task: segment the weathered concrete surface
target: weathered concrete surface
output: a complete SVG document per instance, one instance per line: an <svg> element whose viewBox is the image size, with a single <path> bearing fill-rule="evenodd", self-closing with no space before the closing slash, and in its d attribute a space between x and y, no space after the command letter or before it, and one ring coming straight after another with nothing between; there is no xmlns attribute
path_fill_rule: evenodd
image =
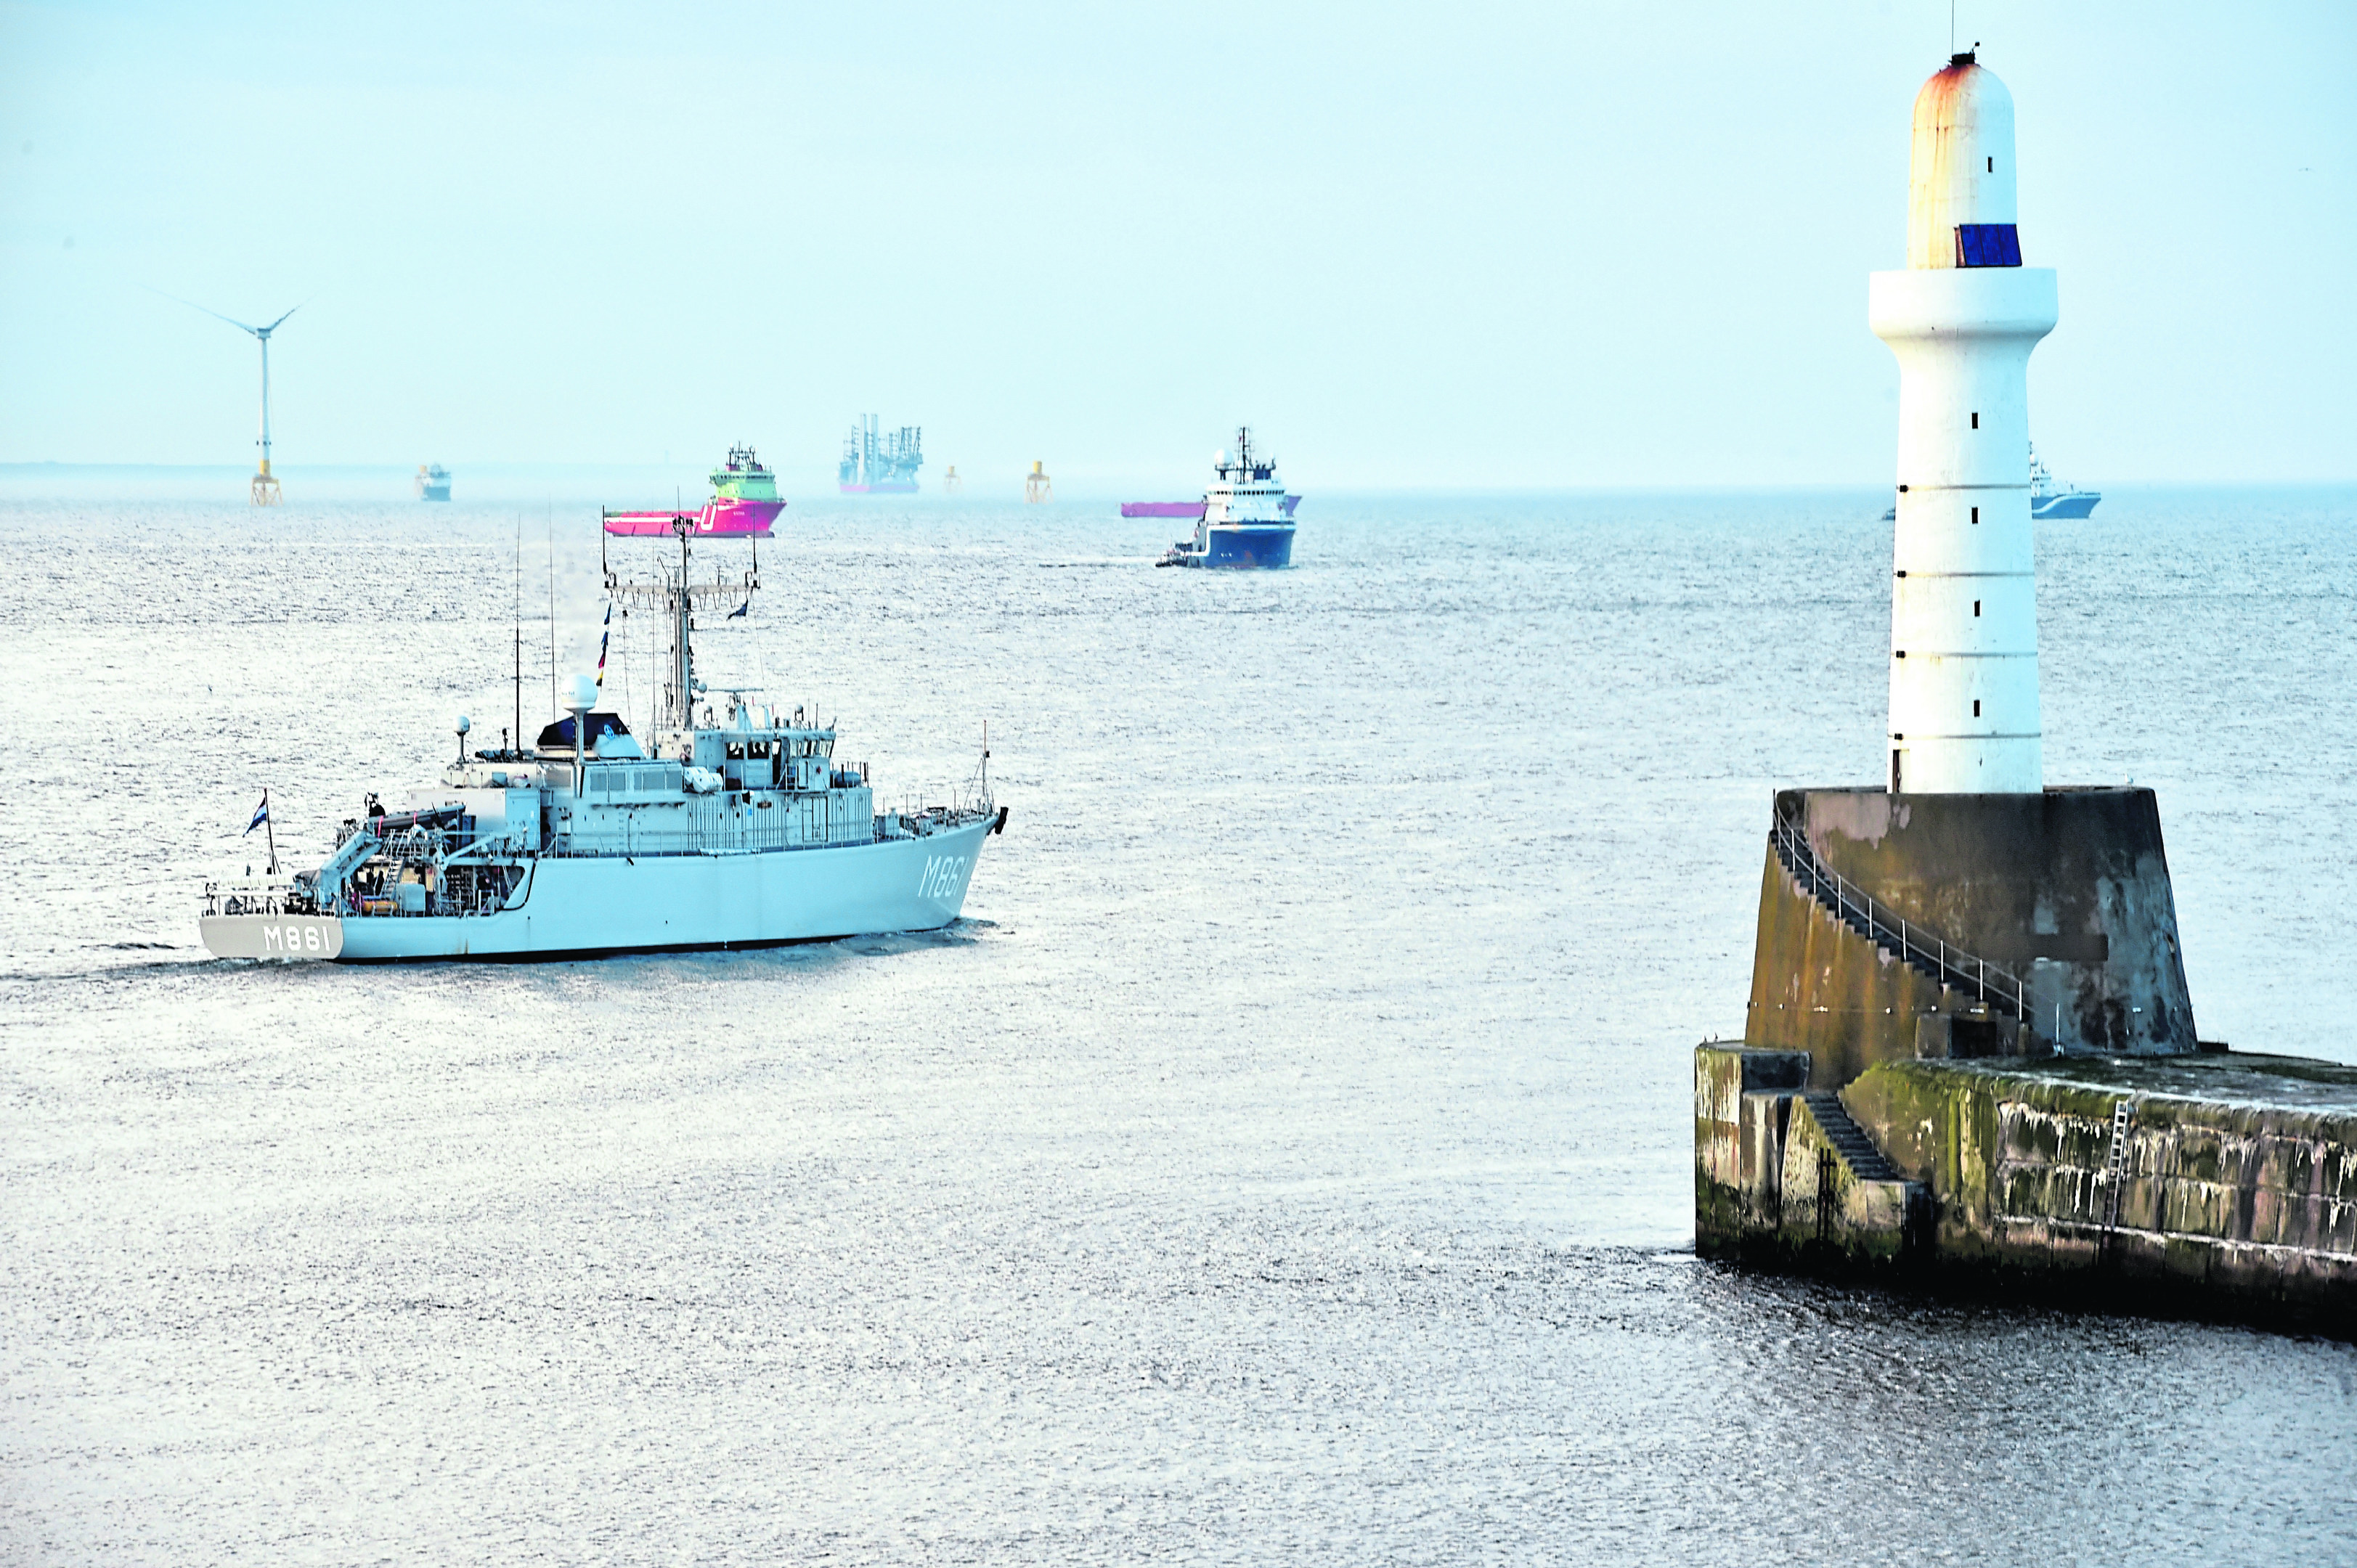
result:
<svg viewBox="0 0 2357 1568"><path fill-rule="evenodd" d="M2070 1058L2049 1063L1913 1062L1874 1066L1844 1090L1843 1102L1898 1169L1930 1187L1934 1206L1933 1252L1941 1268L2040 1288L2091 1277L2104 1294L2161 1308L2296 1325L2357 1338L2357 1069L2298 1058L2227 1055L2152 1061ZM2115 1219L2107 1173L2115 1106L2130 1106Z"/></svg>
<svg viewBox="0 0 2357 1568"><path fill-rule="evenodd" d="M1812 1060L1811 1082L1819 1087L1838 1087L1879 1060L1911 1059L1922 1049L1940 1056L1965 1053L1952 1048L1950 1018L1961 1012L1995 1044L2000 1032L1995 1021L1975 1010L1977 999L1951 993L1836 918L1786 870L1771 847L1765 854L1751 993L1748 1006L1747 1043L1758 1047L1806 1052ZM2018 1046L2007 1029L2001 1045Z"/></svg>
<svg viewBox="0 0 2357 1568"><path fill-rule="evenodd" d="M1781 1201L1776 1246L1785 1254L1804 1259L1815 1249L1829 1252L1826 1262L1850 1268L1878 1269L1914 1261L1922 1238L1910 1226L1910 1205L1928 1208L1927 1193L1909 1190L1921 1186L1879 1171L1862 1169L1819 1118L1810 1099L1797 1096L1791 1101L1780 1180Z"/></svg>
<svg viewBox="0 0 2357 1568"><path fill-rule="evenodd" d="M1892 796L1878 789L1781 790L1774 804L1780 818L1800 822L1818 858L1885 907L1986 961L2009 968L2033 984L2038 998L2031 1022L2043 1040L2059 1039L2064 1049L2121 1054L2193 1052L2198 1040L2179 951L2178 928L2156 797L2150 789L2133 788L2050 788L2040 794ZM1762 946L1755 961L1781 973L1785 954ZM1911 1054L1911 1032L1881 1059L1902 1059Z"/></svg>
<svg viewBox="0 0 2357 1568"><path fill-rule="evenodd" d="M2298 1058L2248 1056L1878 1062L1840 1091L1841 1111L1876 1146L1866 1163L1842 1152L1809 1101L1805 1055L1711 1043L1696 1048L1696 1246L1703 1254L1816 1270L1895 1272L1983 1292L2304 1328L2357 1340L2357 1069ZM2116 1211L2108 1174L2115 1109L2129 1104Z"/></svg>
<svg viewBox="0 0 2357 1568"><path fill-rule="evenodd" d="M1701 1254L1843 1271L1884 1271L1902 1265L1921 1244L1928 1192L1884 1169L1863 1170L1823 1124L1805 1096L1811 1060L1804 1053L1750 1049L1731 1044L1698 1047L1695 1057L1696 1241Z"/></svg>
<svg viewBox="0 0 2357 1568"><path fill-rule="evenodd" d="M1732 1044L1701 1046L1695 1054L1695 1134L1698 1240L1725 1238L1730 1246L1748 1234L1778 1227L1784 1125L1792 1096L1807 1084L1811 1062L1806 1054L1749 1049Z"/></svg>

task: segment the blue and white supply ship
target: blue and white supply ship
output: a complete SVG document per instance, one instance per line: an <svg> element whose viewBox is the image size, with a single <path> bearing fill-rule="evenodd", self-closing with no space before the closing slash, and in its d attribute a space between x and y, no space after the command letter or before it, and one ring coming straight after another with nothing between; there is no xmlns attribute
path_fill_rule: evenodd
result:
<svg viewBox="0 0 2357 1568"><path fill-rule="evenodd" d="M1276 476L1274 461L1254 454L1250 428L1238 427L1234 451L1220 453L1215 460L1215 482L1206 492L1204 511L1191 541L1177 542L1157 564L1204 568L1281 568L1288 565L1295 531L1283 483Z"/></svg>
<svg viewBox="0 0 2357 1568"><path fill-rule="evenodd" d="M2043 461L2036 456L2033 444L2030 459L2030 499L2032 519L2085 519L2102 498L2099 492L2059 488Z"/></svg>
<svg viewBox="0 0 2357 1568"><path fill-rule="evenodd" d="M207 885L199 920L203 942L216 956L367 961L538 959L686 950L756 948L864 934L942 929L957 919L985 839L1003 830L1008 813L991 800L986 746L976 788L967 797L911 812L876 812L866 764L836 759L837 730L799 708L788 713L753 703L748 691L714 693L697 675L690 643L696 611L742 614L759 585L758 564L737 578L691 579L689 544L696 519L676 517L679 560L645 582L607 577L612 601L660 613L671 635L651 756L615 712L598 711L599 683L579 676L565 717L544 727L534 748L469 752L468 718L457 719L457 758L398 810L385 811L371 794L365 813L343 822L334 851L317 869L280 877L274 847L271 875Z"/></svg>

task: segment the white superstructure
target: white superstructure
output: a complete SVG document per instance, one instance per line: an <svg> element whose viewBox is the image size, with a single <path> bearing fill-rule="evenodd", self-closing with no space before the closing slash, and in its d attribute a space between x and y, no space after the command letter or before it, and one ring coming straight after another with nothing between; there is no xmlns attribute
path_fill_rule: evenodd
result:
<svg viewBox="0 0 2357 1568"><path fill-rule="evenodd" d="M2030 352L2058 321L2055 272L2021 265L2017 225L2013 104L2002 82L1965 53L1925 83L1914 104L1906 269L1870 275L1869 326L1897 356L1900 370L1889 748L1892 793L2032 793L2043 789L2026 371Z"/></svg>

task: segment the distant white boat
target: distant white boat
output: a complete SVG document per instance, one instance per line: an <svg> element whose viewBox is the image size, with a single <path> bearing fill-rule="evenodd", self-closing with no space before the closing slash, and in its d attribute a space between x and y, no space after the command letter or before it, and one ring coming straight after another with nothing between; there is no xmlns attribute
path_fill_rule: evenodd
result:
<svg viewBox="0 0 2357 1568"><path fill-rule="evenodd" d="M2101 499L2100 493L2074 489L2060 489L2043 462L2036 456L2033 445L2030 466L2031 516L2035 519L2085 519Z"/></svg>
<svg viewBox="0 0 2357 1568"><path fill-rule="evenodd" d="M2094 491L2059 488L2047 467L2037 456L2031 448L2029 495L2032 519L2083 519L2089 516L2102 496ZM1896 502L1883 513L1882 521L1896 521Z"/></svg>
<svg viewBox="0 0 2357 1568"><path fill-rule="evenodd" d="M1272 459L1254 456L1249 427L1238 427L1234 451L1221 453L1215 460L1215 482L1208 489L1193 538L1175 542L1157 565L1222 569L1283 568L1288 565L1296 528L1292 514L1297 498L1287 495Z"/></svg>

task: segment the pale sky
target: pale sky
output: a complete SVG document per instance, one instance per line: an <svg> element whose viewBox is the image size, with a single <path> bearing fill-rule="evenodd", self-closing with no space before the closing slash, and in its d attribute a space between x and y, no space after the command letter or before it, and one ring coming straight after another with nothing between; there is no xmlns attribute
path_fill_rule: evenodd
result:
<svg viewBox="0 0 2357 1568"><path fill-rule="evenodd" d="M1303 489L1885 483L1892 471L1896 368L1865 327L1866 274L1901 263L1910 103L1950 44L1946 0L1796 5L6 5L0 16L0 462L250 463L255 363L251 339L149 289L258 322L307 300L274 345L274 430L279 464L705 462L749 438L797 489L828 479L844 427L862 410L926 427L927 475L1017 473L1036 456L1070 482L1191 481L1236 422L1254 424ZM1956 26L2017 100L2024 255L2061 270L2061 325L2032 360L2033 435L2065 477L2097 483L2356 479L2357 5L1960 4Z"/></svg>

